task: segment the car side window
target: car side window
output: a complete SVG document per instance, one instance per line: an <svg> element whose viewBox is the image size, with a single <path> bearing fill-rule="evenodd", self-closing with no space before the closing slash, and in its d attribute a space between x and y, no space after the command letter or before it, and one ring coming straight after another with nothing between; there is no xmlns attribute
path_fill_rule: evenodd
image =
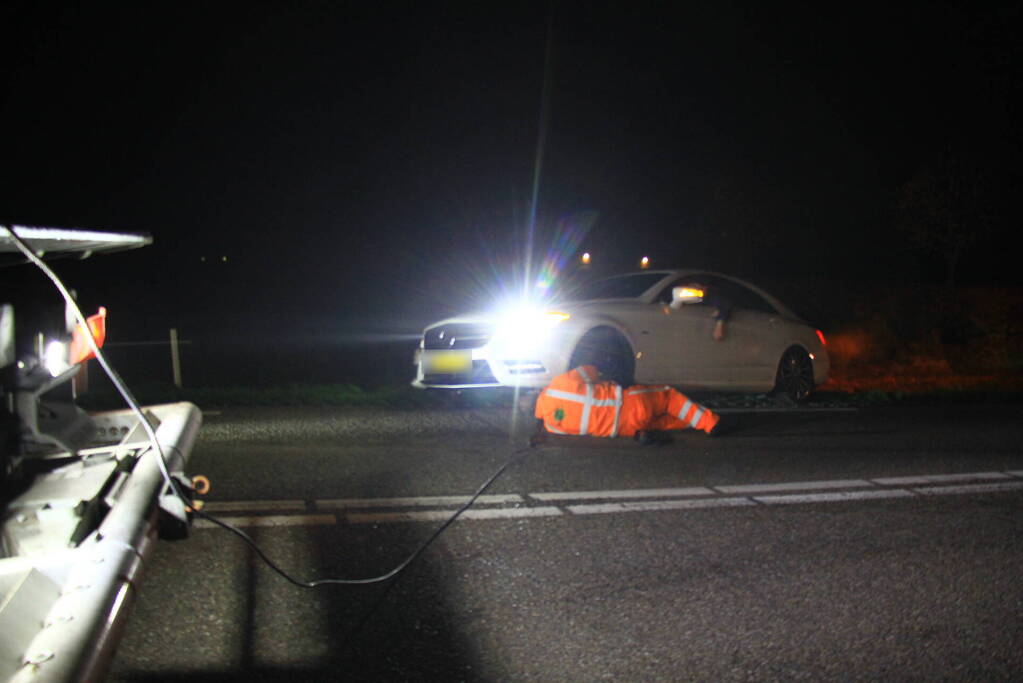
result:
<svg viewBox="0 0 1023 683"><path fill-rule="evenodd" d="M755 292L735 282L715 278L715 283L708 282L708 286L719 287L722 295L732 302L735 308L760 312L774 315L778 312L761 296Z"/></svg>

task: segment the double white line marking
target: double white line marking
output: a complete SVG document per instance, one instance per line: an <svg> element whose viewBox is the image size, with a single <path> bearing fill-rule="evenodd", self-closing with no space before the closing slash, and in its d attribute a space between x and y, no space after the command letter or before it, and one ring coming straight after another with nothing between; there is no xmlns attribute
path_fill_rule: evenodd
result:
<svg viewBox="0 0 1023 683"><path fill-rule="evenodd" d="M466 520L503 519L771 505L783 505L1023 491L1023 470L837 480L667 488L482 495L460 518ZM430 496L416 497L354 499L211 502L203 509L236 526L294 526L410 522L429 522L445 520L459 507L469 500L470 496ZM197 529L214 526L203 520L196 520Z"/></svg>

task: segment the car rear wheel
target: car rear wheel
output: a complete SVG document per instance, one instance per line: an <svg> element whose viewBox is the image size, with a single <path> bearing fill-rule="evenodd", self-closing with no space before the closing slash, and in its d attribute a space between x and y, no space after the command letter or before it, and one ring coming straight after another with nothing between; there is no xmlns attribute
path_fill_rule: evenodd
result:
<svg viewBox="0 0 1023 683"><path fill-rule="evenodd" d="M610 328L597 328L590 331L582 338L571 356L570 369L585 365L595 365L603 376L624 386L631 386L634 382L635 360L630 346L620 333Z"/></svg>
<svg viewBox="0 0 1023 683"><path fill-rule="evenodd" d="M803 402L808 398L814 387L813 365L805 349L795 346L787 349L780 360L776 376L774 394L784 396L796 402Z"/></svg>

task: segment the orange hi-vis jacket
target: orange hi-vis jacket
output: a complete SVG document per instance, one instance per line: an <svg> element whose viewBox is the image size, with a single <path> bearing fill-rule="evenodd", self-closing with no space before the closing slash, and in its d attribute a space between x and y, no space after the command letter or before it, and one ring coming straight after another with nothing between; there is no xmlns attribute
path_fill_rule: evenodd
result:
<svg viewBox="0 0 1023 683"><path fill-rule="evenodd" d="M594 366L581 366L566 373L556 376L538 397L534 415L543 421L547 431L558 434L587 435L607 437L630 436L641 430L663 430L693 428L709 433L720 419L717 415L668 386L653 386L635 385L626 389L611 381L598 381L598 372Z"/></svg>

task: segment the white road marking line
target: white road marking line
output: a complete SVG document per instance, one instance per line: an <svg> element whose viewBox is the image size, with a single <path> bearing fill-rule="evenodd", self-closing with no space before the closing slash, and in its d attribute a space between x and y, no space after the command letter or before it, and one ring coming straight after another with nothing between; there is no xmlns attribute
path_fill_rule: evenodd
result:
<svg viewBox="0 0 1023 683"><path fill-rule="evenodd" d="M765 484L729 485L712 487L717 491L728 494L782 491L816 490L842 488L870 488L875 485L865 480L832 480L827 481L793 482Z"/></svg>
<svg viewBox="0 0 1023 683"><path fill-rule="evenodd" d="M915 485L925 485L935 483L940 483L968 481L1008 479L1010 475L999 472L978 472L974 473L944 474L879 478L872 479L873 482L882 485L910 486Z"/></svg>
<svg viewBox="0 0 1023 683"><path fill-rule="evenodd" d="M315 501L316 507L329 508L363 508L386 507L425 507L463 505L472 498L468 495L450 496L409 497L387 498L357 499L341 499L319 500ZM519 494L494 494L492 495L482 495L477 498L476 503L481 504L525 503L523 499Z"/></svg>
<svg viewBox="0 0 1023 683"><path fill-rule="evenodd" d="M272 511L302 511L306 509L306 503L301 500L270 500L268 501L210 501L205 503L203 510L209 512L226 512L249 511L253 512Z"/></svg>
<svg viewBox="0 0 1023 683"><path fill-rule="evenodd" d="M398 512L363 513L349 513L344 516L345 521L353 524L368 523L415 522L446 520L453 514L454 510L432 510L428 511ZM560 516L564 514L560 508L546 506L545 507L492 509L479 510L475 509L466 510L459 518L476 520L489 519L510 519L532 517Z"/></svg>
<svg viewBox="0 0 1023 683"><path fill-rule="evenodd" d="M840 502L858 500L913 497L914 495L911 491L900 489L893 489L889 490L857 491L811 494L796 494L784 495L756 496L751 499L764 505L814 503L829 502Z"/></svg>
<svg viewBox="0 0 1023 683"><path fill-rule="evenodd" d="M528 493L528 498L545 501L604 499L631 498L670 497L701 496L714 495L714 491L705 487L685 487L681 488L640 489L624 490L588 491Z"/></svg>
<svg viewBox="0 0 1023 683"><path fill-rule="evenodd" d="M871 480L839 480L676 488L530 493L525 497L541 501L568 501L632 499L606 503L506 508L470 508L461 515L460 519L475 520L561 516L570 513L575 515L767 505L801 504L1013 491L1023 491L1023 481L1004 481L1014 477L1023 479L1023 469L1004 472L979 472L878 478ZM353 523L427 522L447 520L455 511L454 507L469 501L470 496L415 497L316 501L317 505L329 508L444 507L448 509L407 511L349 512L343 515L344 522ZM242 527L334 525L338 520L334 513L288 515L244 515L222 518L225 522ZM286 500L282 501L221 501L208 503L205 509L212 512L224 511L271 512L306 511L305 501ZM526 503L523 497L514 493L479 496L478 502L484 504ZM733 497L719 497L727 493L753 493L866 488L870 490L856 490ZM195 522L196 528L212 528L215 524L201 519ZM913 488L878 488L893 484L920 485ZM990 482L940 486L932 485L947 482ZM635 500L654 497L674 500ZM685 500L686 496L713 496Z"/></svg>
<svg viewBox="0 0 1023 683"><path fill-rule="evenodd" d="M335 514L306 514L304 515L278 515L217 517L223 522L239 528L246 527L273 527L296 526L313 526L334 525L338 523ZM200 518L193 523L196 528L214 528L218 525Z"/></svg>
<svg viewBox="0 0 1023 683"><path fill-rule="evenodd" d="M567 510L573 514L577 515L669 510L748 506L756 505L750 498L715 498L713 499L630 502L576 505L566 506Z"/></svg>
<svg viewBox="0 0 1023 683"><path fill-rule="evenodd" d="M1003 483L978 484L964 485L921 488L912 489L914 492L923 495L940 495L994 492L1016 490L1023 490L1023 482L1007 482Z"/></svg>

